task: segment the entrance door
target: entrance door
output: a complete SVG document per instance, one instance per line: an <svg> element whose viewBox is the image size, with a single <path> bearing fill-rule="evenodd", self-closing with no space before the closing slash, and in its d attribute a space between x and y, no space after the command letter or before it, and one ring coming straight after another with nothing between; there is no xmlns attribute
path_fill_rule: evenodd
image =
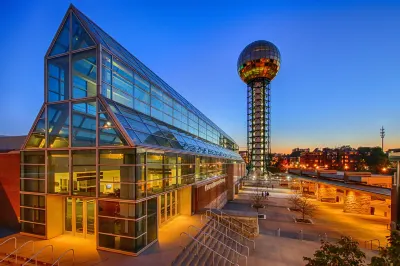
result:
<svg viewBox="0 0 400 266"><path fill-rule="evenodd" d="M86 238L94 238L95 230L95 209L96 207L95 200L91 199L71 198L66 198L64 206L65 211L64 214L64 231L65 233Z"/></svg>

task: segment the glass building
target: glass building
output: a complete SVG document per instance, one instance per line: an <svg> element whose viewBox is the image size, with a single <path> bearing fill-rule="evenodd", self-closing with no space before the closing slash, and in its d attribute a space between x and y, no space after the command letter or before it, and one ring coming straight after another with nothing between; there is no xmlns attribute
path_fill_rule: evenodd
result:
<svg viewBox="0 0 400 266"><path fill-rule="evenodd" d="M220 207L225 204L230 192L244 172L244 164L237 151L239 146L216 125L81 12L71 5L66 14L45 56L45 97L43 105L32 127L21 152L20 203L22 233L48 239L64 234L93 239L99 249L136 255L158 240L158 227L180 213L189 215L208 207ZM203 187L214 182L213 186Z"/></svg>

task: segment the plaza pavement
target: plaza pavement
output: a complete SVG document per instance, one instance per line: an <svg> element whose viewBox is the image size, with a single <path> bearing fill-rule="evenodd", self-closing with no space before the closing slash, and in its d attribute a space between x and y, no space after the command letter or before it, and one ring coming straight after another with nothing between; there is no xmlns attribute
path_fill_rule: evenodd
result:
<svg viewBox="0 0 400 266"><path fill-rule="evenodd" d="M318 234L327 233L329 239L339 237L343 234L349 235L358 240L377 238L382 239L388 232L386 228L387 218L364 215L356 215L343 213L339 204L314 202L320 206L314 219L315 224L311 225L297 224L293 222L294 213L287 210L288 205L287 200L291 193L289 189L276 188L273 190L269 189L270 195L267 208L259 211L267 215L267 220L259 220L260 234L256 239L256 249L251 251L248 261L248 266L259 265L289 266L304 265L303 256L311 256L320 245ZM35 240L35 251L49 244L54 245L54 259L67 249L73 248L75 252L75 265L114 265L118 266L139 265L153 266L171 265L172 260L182 251L180 233L187 230L188 225L202 226L200 215L188 216L180 215L168 222L159 229L159 241L137 257L133 257L114 253L97 250L93 240L85 239L64 235L48 240L42 240L17 234L18 246L28 240ZM224 207L228 210L234 210L255 213L251 207L251 196L256 193L255 188L244 188L236 198ZM46 251L38 259L47 262L52 261L50 252ZM8 252L13 250L11 242L0 248L0 252ZM72 260L70 254L61 261L61 265L72 265ZM33 252L27 247L22 252L24 256L29 257ZM300 229L304 231L304 242L298 239ZM276 228L281 228L281 237L276 236ZM369 258L376 253L364 250ZM183 239L183 245L187 244L187 239ZM0 243L6 239L2 238Z"/></svg>
<svg viewBox="0 0 400 266"><path fill-rule="evenodd" d="M273 190L269 189L268 191L270 195L267 201L267 207L258 211L266 216L266 220L259 220L260 233L267 235L276 235L279 227L281 236L283 237L298 239L300 234L300 230L303 230L304 240L317 241L326 234L329 240L334 240L338 239L343 235L350 236L359 242L361 247L365 246L365 241L379 238L381 245L386 245L386 237L389 233L387 226L390 218L381 216L353 214L343 212L343 204L335 203L327 203L314 200L311 201L319 207L312 218L314 225L295 223L293 221L293 217L298 217L300 213L291 212L287 209L289 206L288 199L292 192L286 188L274 188ZM227 210L248 211L255 211L251 207L251 198L256 192L256 188L252 187L244 187L236 197L235 201L230 202L223 208ZM373 245L377 244L376 240Z"/></svg>

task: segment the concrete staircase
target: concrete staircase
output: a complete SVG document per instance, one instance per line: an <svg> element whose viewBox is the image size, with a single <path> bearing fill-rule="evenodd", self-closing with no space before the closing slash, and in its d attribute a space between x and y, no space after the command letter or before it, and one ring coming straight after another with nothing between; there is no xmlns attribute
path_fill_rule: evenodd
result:
<svg viewBox="0 0 400 266"><path fill-rule="evenodd" d="M190 225L187 232L181 232L181 239L186 241L181 252L172 263L172 266L184 266L189 265L193 266L228 265L247 265L247 260L253 249L255 249L255 244L254 240L248 238L239 232L239 228L230 228L216 219L216 217L208 216L202 216L208 220L206 220L202 229Z"/></svg>

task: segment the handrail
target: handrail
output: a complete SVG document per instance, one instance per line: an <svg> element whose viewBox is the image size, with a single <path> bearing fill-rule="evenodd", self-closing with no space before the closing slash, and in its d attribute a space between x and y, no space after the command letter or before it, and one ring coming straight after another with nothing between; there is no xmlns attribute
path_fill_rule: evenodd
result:
<svg viewBox="0 0 400 266"><path fill-rule="evenodd" d="M248 238L242 234L238 232L237 232L223 224L216 220L215 219L215 218L207 216L204 216L207 218L213 221L214 221L214 228L215 226L215 222L219 223L217 224L224 227L225 227L226 230L229 230L234 233L238 235L244 239L245 239L250 242L253 242L253 249L255 249L255 241L251 239ZM203 216L204 215L201 215L201 221Z"/></svg>
<svg viewBox="0 0 400 266"><path fill-rule="evenodd" d="M209 208L210 212L219 211L222 218L225 215L226 216L230 219L235 221L241 224L241 225L249 228L252 229L256 228L245 223L235 218L231 215L230 215L227 213L222 211L222 210L217 209L213 209Z"/></svg>
<svg viewBox="0 0 400 266"><path fill-rule="evenodd" d="M189 225L188 228L189 234L190 236L190 228L195 228L193 229L197 230L201 237L202 234L203 236L203 241L205 245L205 237L206 235L219 242L220 243L224 246L231 250L239 256L245 257L246 266L247 266L247 256L242 254L238 252L237 251L237 247L236 250L227 245L214 237L209 233L207 233L203 231L197 227L193 225ZM239 257L237 257L236 262L237 264L238 262Z"/></svg>
<svg viewBox="0 0 400 266"><path fill-rule="evenodd" d="M255 234L235 224L225 218L221 216L218 216L218 220L221 219L228 222L230 227L231 224L237 228L240 228L238 229L242 230L242 232L247 232L249 235L254 236L255 236ZM206 216L207 214L208 209L206 212ZM212 217L211 214L210 217ZM211 211L210 213L212 213Z"/></svg>
<svg viewBox="0 0 400 266"><path fill-rule="evenodd" d="M380 240L378 239L371 239L373 240L369 240L365 241L365 248L367 248L367 243L370 242L370 246L371 248L370 249L372 250L372 245L373 241L377 241L378 243L378 248L380 248Z"/></svg>
<svg viewBox="0 0 400 266"><path fill-rule="evenodd" d="M213 255L213 266L214 264L214 254L216 254L224 259L233 265L235 265L239 266L236 262L236 264L217 252L207 246L191 236L191 235L185 232L181 232L180 235L180 239L182 239L182 234L186 235L187 236L194 241L203 246L207 249L211 251ZM181 245L182 247L182 243L181 241Z"/></svg>
<svg viewBox="0 0 400 266"><path fill-rule="evenodd" d="M209 226L211 227L207 227L210 228L210 233L212 229L213 230L218 232L223 235L223 236L228 238L233 241L237 244L238 244L244 248L247 248L247 256L249 256L249 247L232 238L226 234L214 227L213 227ZM203 222L203 224L207 225L207 222Z"/></svg>
<svg viewBox="0 0 400 266"><path fill-rule="evenodd" d="M52 265L52 266L56 265L56 262L58 266L60 265L59 262L62 257L67 253L70 251L72 251L73 257L72 256L73 260L73 265L75 261L74 254L74 249L69 249L65 251L56 259L56 260Z"/></svg>
<svg viewBox="0 0 400 266"><path fill-rule="evenodd" d="M14 239L14 251L17 247L16 248L17 244L17 241L16 237L12 237L7 239L1 243L0 242L0 246L13 239Z"/></svg>
<svg viewBox="0 0 400 266"><path fill-rule="evenodd" d="M32 250L34 253L34 243L35 245L34 241L30 240L31 241L28 241L24 243L18 248L13 251L0 261L0 263L2 262L9 257L15 253L15 263L18 263L18 251L27 244L30 243L32 243Z"/></svg>
<svg viewBox="0 0 400 266"><path fill-rule="evenodd" d="M52 257L51 261L53 261L54 255L54 249L53 245L47 245L43 247L40 250L32 256L23 264L21 265L23 266L25 265L30 261L35 258L35 265L37 266L37 257L45 248L50 246L52 250Z"/></svg>

